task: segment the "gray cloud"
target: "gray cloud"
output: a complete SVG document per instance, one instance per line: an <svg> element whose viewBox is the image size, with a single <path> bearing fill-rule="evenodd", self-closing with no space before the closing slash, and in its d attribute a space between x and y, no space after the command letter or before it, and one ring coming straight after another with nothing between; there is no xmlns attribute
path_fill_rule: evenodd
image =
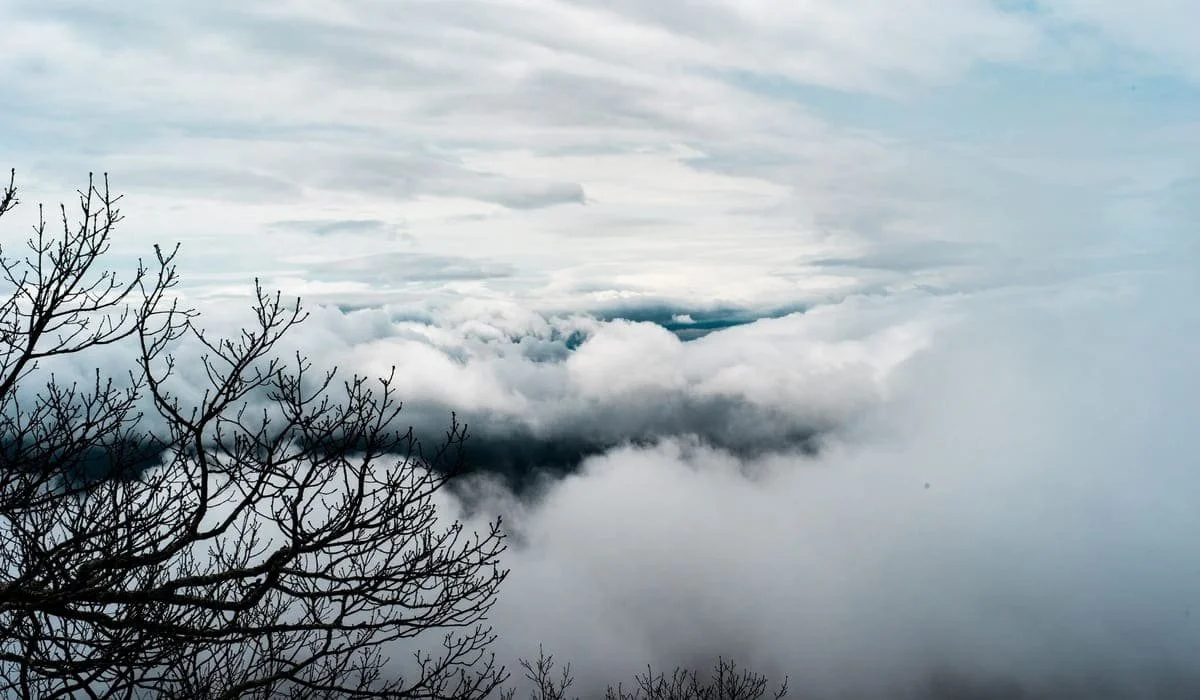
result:
<svg viewBox="0 0 1200 700"><path fill-rule="evenodd" d="M1139 47L1143 40L1112 22L1112 8L1026 11L985 2L922 1L902 11L873 0L846 5L754 11L724 0L689 6L539 0L531 5L504 1L403 8L370 1L331 15L310 7L256 8L225 2L140 8L16 2L0 10L0 22L15 27L0 65L0 88L12 106L0 120L15 128L14 158L54 191L70 189L87 170L110 170L115 184L182 207L131 218L127 225L139 238L178 234L239 260L254 259L295 271L267 231L279 220L405 220L428 254L458 255L467 239L474 252L525 271L520 290L534 304L543 284L661 293L695 302L781 303L906 285L902 274L804 262L848 260L871 248L894 250L931 240L997 251L969 268L948 272L939 261L909 258L916 283L943 291L1010 283L1041 259L1078 257L1080 246L1130 248L1140 240L1118 218L1160 198L1141 173L1182 168L1184 150L1140 137L1113 139L1104 129L1070 128L1042 117L1045 100L1019 82L1045 61L1059 72L1091 64L1054 41L1061 35L1106 33ZM281 274L281 285L336 303L366 304L400 300L396 293L315 285ZM1030 98L1034 119L1019 130L988 110L1015 90ZM812 86L836 87L854 113L886 113L866 127L826 110ZM994 63L1018 72L994 95L986 84L951 84ZM500 275L474 292L507 298L519 285ZM1138 16L1136 26L1168 26L1170 13L1157 5ZM1170 119L1141 104L1136 118L1160 126ZM1148 165L1126 168L1123 158L1140 148ZM953 126L963 113L981 117L971 130ZM699 291L686 280L703 278L718 286ZM361 240L341 255L369 255ZM669 247L679 271L664 272ZM927 92L940 84L954 94Z"/></svg>
<svg viewBox="0 0 1200 700"><path fill-rule="evenodd" d="M162 190L187 193L201 191L211 194L216 193L225 199L248 201L260 201L266 199L277 201L295 200L301 193L298 183L272 174L257 172L251 169L216 165L146 164L121 168L121 178L124 186L147 192Z"/></svg>
<svg viewBox="0 0 1200 700"><path fill-rule="evenodd" d="M886 394L886 378L896 365L926 345L933 321L902 320L893 310L849 304L800 314L751 310L655 307L554 315L517 306L460 300L443 307L344 310L313 306L310 320L292 331L278 351L287 358L296 350L312 356L318 367L340 366L342 371L384 376L397 367L397 389L407 405L401 419L431 441L441 434L452 411L469 424L474 437L467 447L472 472L498 475L516 489L537 486L543 477L573 473L588 458L625 445L654 445L668 439L693 440L748 458L788 449L817 455L824 441L849 429ZM92 354L46 362L41 372L52 372L62 381L87 381L95 365L118 378L127 369L130 348L113 346ZM184 402L198 400L205 380L192 356L200 348L180 347L173 386ZM234 335L248 315L223 304L203 304L205 324L214 335ZM474 274L470 261L453 260L427 274L444 278ZM398 263L417 268L427 260L398 256ZM846 313L861 313L864 320L849 322Z"/></svg>
<svg viewBox="0 0 1200 700"><path fill-rule="evenodd" d="M382 193L401 200L424 194L465 197L494 203L514 209L535 209L567 203L583 204L586 199L581 184L519 179L469 168L453 156L429 154L374 153L351 155L339 155L324 159L325 164L323 168L310 167L304 162L295 163L299 171L312 173L317 185L330 189Z"/></svg>
<svg viewBox="0 0 1200 700"><path fill-rule="evenodd" d="M1191 366L1195 333L1176 324L1178 310L1154 311L1162 296L1037 311L1030 296L974 304L973 320L944 337L936 350L916 356L894 378L895 393L852 439L835 439L815 458L784 449L749 459L683 439L617 449L587 461L579 474L547 486L541 498L523 503L486 488L518 534L511 582L496 616L509 654L526 654L540 642L573 663L585 696L615 677L628 677L645 665L704 664L721 653L773 674L791 673L793 690L806 697L913 698L1049 697L1084 698L1190 697L1200 686L1192 661L1200 647L1200 612L1193 596L1200 574L1193 550L1200 523L1192 503L1196 482L1189 436L1197 381Z"/></svg>
<svg viewBox="0 0 1200 700"><path fill-rule="evenodd" d="M310 326L297 329L296 347L320 348L325 361L379 374L394 365L409 408L404 417L427 434L437 434L452 409L471 425L475 443L468 448L475 471L501 474L517 487L536 482L537 475L570 473L587 457L624 444L652 444L667 438L695 439L747 456L788 448L818 451L824 437L844 428L878 399L888 368L925 344L924 323L902 322L888 314L878 315L882 327L846 325L837 309L805 315L730 309L644 308L586 314L550 315L515 306L459 302L414 315L377 308L346 312L323 308ZM848 354L831 366L821 358L840 347ZM762 344L769 337L779 346Z"/></svg>
<svg viewBox="0 0 1200 700"><path fill-rule="evenodd" d="M808 262L816 267L855 267L905 273L969 264L978 266L986 261L995 261L996 252L981 246L951 241L920 241L905 244L875 245L857 255L832 258L819 258Z"/></svg>
<svg viewBox="0 0 1200 700"><path fill-rule="evenodd" d="M227 1L146 5L1 2L0 141L30 183L30 200L58 201L89 170L108 170L129 199L120 247L185 239L185 299L204 305L215 332L235 333L250 276L327 305L287 341L323 365L378 375L397 365L408 421L433 436L455 409L473 425L477 468L510 479L464 483L464 506L505 511L514 525L513 578L496 616L508 657L546 647L574 664L587 689L653 664L703 663L730 653L816 697L1194 697L1197 633L1193 445L1195 378L1196 165L1194 20L1177 2L997 3L986 0L853 1L821 3L522 1L263 6ZM86 381L92 361L121 373L129 353L116 347L42 368ZM182 349L178 387L187 401L200 384Z"/></svg>
<svg viewBox="0 0 1200 700"><path fill-rule="evenodd" d="M432 255L409 251L400 251L307 264L307 273L315 280L349 280L374 286L414 282L490 279L514 275L515 270L512 265L484 261L463 257Z"/></svg>
<svg viewBox="0 0 1200 700"><path fill-rule="evenodd" d="M1178 302L1195 294L1195 279L1180 260L1175 269L1137 277L1138 293L1108 290L1090 297L1076 283L1047 293L976 294L950 302L921 295L857 298L724 328L687 343L663 326L678 316L702 316L703 309L677 308L663 324L577 314L557 317L516 305L472 300L414 310L321 308L288 342L315 354L317 361L376 374L396 364L408 420L432 435L454 407L473 424L483 470L526 469L525 492L515 497L499 479L464 483L462 506L475 517L502 511L513 532L512 578L494 615L505 657L532 653L539 643L573 663L584 693L645 665L704 664L719 653L775 675L792 674L794 689L815 697L1188 697L1198 685L1191 663L1200 644L1193 594L1200 575L1192 550L1200 522L1195 512L1190 425L1194 417L1196 313ZM180 359L183 399L197 385L185 353ZM240 318L220 311L209 319L215 331L235 329ZM543 480L528 470L557 465L571 474ZM122 353L115 347L102 359L119 368Z"/></svg>
<svg viewBox="0 0 1200 700"><path fill-rule="evenodd" d="M324 237L329 236L364 235L390 240L399 237L411 243L413 236L405 231L403 223L392 223L376 219L352 219L336 220L310 220L278 221L270 225L272 229L284 231L298 231Z"/></svg>
<svg viewBox="0 0 1200 700"><path fill-rule="evenodd" d="M559 204L586 204L586 197L582 186L577 183L557 183L540 186L514 186L510 184L503 184L491 198L504 206L515 209L536 209Z"/></svg>

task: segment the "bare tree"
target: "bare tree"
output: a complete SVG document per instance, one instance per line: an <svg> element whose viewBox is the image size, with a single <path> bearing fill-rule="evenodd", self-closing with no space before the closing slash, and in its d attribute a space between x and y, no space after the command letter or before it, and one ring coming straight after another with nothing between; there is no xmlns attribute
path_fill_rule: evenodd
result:
<svg viewBox="0 0 1200 700"><path fill-rule="evenodd" d="M544 648L539 647L539 654L537 660L518 659L525 679L531 686L529 700L568 700L567 692L574 684L574 678L571 673L571 664L565 664L557 675L553 672L556 667L553 656L545 653ZM514 700L516 693L515 688L501 692L500 700Z"/></svg>
<svg viewBox="0 0 1200 700"><path fill-rule="evenodd" d="M780 700L788 695L788 682L787 678L769 695L769 682L767 676L739 668L734 661L718 657L710 677L705 677L693 670L677 668L668 676L649 667L644 674L637 674L630 689L621 684L607 687L605 700L762 700L768 697ZM524 678L530 686L529 700L569 700L568 690L575 684L570 664L564 665L557 675L553 672L558 664L540 647L537 660L520 659L519 663L524 672ZM510 689L500 694L501 700L515 700L516 690Z"/></svg>
<svg viewBox="0 0 1200 700"><path fill-rule="evenodd" d="M305 318L303 310L256 286L253 323L234 338L213 338L197 326L197 314L177 301L176 249L159 250L123 281L104 265L114 227L120 222L119 199L90 178L74 217L61 207L61 231L40 214L24 249L0 246L0 251L0 479L0 695L24 698L485 697L506 677L489 652L494 635L485 618L507 573L497 561L505 545L498 519L476 534L438 511L437 497L460 466L465 427L453 420L438 448L424 452L411 429L399 429L395 376L374 380L317 372L302 355L285 361L273 352L282 335ZM59 383L49 370L69 355L77 365L105 344L129 348L130 370L115 377L97 368L86 385ZM205 379L195 402L181 400L176 352L192 342L202 355L189 366ZM18 204L13 178L0 194L0 218ZM405 663L389 661L395 648L416 654Z"/></svg>
<svg viewBox="0 0 1200 700"><path fill-rule="evenodd" d="M767 676L740 668L731 660L719 658L714 665L711 676L705 678L695 671L678 668L669 676L662 673L655 673L652 668L637 676L632 690L626 691L622 686L610 687L606 694L606 700L758 700L769 697L778 700L788 695L788 681L786 677L770 696Z"/></svg>

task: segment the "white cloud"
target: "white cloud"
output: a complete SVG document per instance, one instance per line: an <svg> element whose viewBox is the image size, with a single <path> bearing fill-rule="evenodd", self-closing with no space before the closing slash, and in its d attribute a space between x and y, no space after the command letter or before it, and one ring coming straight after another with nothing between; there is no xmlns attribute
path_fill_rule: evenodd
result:
<svg viewBox="0 0 1200 700"><path fill-rule="evenodd" d="M1032 132L1022 146L1044 154L1036 169L1012 167L1025 154L964 143L952 132L916 139L892 131L886 118L864 128L822 112L826 98L857 99L864 117L936 97L994 64L1031 72L1055 50L1057 14L1005 11L990 2L838 3L611 3L505 0L467 3L294 2L262 8L226 3L157 5L155 9L14 3L3 10L9 38L0 57L0 85L15 105L1 126L22 135L15 155L38 195L54 199L88 170L111 169L117 188L130 191L129 242L182 237L193 269L244 270L299 281L316 273L288 263L298 252L327 259L412 249L427 255L471 255L518 268L520 280L411 285L295 284L293 288L334 293L333 301L377 303L443 288L500 298L519 289L531 303L562 294L569 303L583 286L744 303L784 303L820 290L863 291L885 282L878 275L812 268L804 263L883 243L969 241L1006 248L1006 259L1067 252L1105 227L1104 211L1082 220L1077 215L1113 199L1115 181L1088 179L1100 168L1120 167L1123 159L1067 156ZM280 239L278 220L406 220L407 240L321 241L295 230ZM1071 20L1102 28L1117 24L1115 11L1092 9ZM1174 157L1172 149L1156 147L1148 168ZM1131 25L1158 26L1166 15L1157 10ZM1047 159L1057 167L1051 190L1045 180ZM935 276L920 284L964 284Z"/></svg>
<svg viewBox="0 0 1200 700"><path fill-rule="evenodd" d="M872 420L871 439L843 442L816 459L782 452L748 462L686 441L615 450L587 462L583 472L553 485L540 501L509 510L520 539L510 559L514 573L496 616L509 654L525 654L540 641L574 664L585 694L616 677L628 677L647 664L704 663L719 654L733 655L763 671L792 674L793 689L821 697L929 697L936 673L959 675L964 682L1041 696L1113 697L1184 697L1190 685L1171 690L1172 681L1197 682L1189 669L1200 638L1193 592L1200 575L1191 553L1200 522L1190 501L1195 486L1187 424L1192 420L1194 331L1166 324L1153 296L1062 312L1033 311L1026 302L977 308L975 320L949 334L937 350L917 356L899 371L901 389Z"/></svg>
<svg viewBox="0 0 1200 700"><path fill-rule="evenodd" d="M1083 27L1098 33L1113 43L1133 49L1151 61L1142 67L1152 73L1167 74L1179 71L1193 80L1200 80L1200 48L1193 39L1190 29L1200 21L1200 9L1191 3L1180 3L1169 0L1152 0L1135 5L1110 1L1100 2L1080 0L1066 0L1050 4L1048 8L1053 18L1068 26Z"/></svg>
<svg viewBox="0 0 1200 700"><path fill-rule="evenodd" d="M152 243L183 239L184 296L204 307L215 330L234 331L252 277L324 305L288 342L346 370L380 374L397 365L409 420L438 429L452 408L467 412L487 458L528 466L598 452L583 475L551 484L544 502L516 504L523 542L501 616L509 651L529 653L543 640L591 681L611 671L730 652L824 688L860 676L864 683L917 683L935 662L962 673L1037 679L1100 668L1135 683L1155 665L1131 644L1155 650L1161 671L1197 648L1196 628L1176 614L1196 582L1186 556L1197 525L1185 504L1190 402L1188 289L1145 290L1195 277L1196 88L1195 11L1178 3L1031 3L960 0L801 2L531 0L157 3L152 7L21 1L0 4L0 144L23 176L26 202L62 200L88 170L108 170L127 198L116 264L126 267ZM687 342L667 331L699 332L758 318ZM117 367L124 359L115 347L97 363ZM87 377L87 366L68 363L62 376Z"/></svg>

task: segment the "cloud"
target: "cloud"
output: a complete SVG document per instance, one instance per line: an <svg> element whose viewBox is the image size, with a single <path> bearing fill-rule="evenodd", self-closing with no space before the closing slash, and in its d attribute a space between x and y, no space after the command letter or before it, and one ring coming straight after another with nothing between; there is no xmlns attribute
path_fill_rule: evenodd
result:
<svg viewBox="0 0 1200 700"><path fill-rule="evenodd" d="M515 269L510 265L474 260L464 257L429 255L407 251L309 263L305 270L314 280L347 278L374 286L408 282L459 280L476 280L511 276Z"/></svg>
<svg viewBox="0 0 1200 700"><path fill-rule="evenodd" d="M1154 309L1163 299L1152 296L1054 311L1033 310L1030 297L976 305L970 322L945 333L937 348L911 357L891 377L892 396L854 439L833 439L816 458L784 448L750 459L683 438L619 448L586 461L581 472L548 486L541 499L525 502L497 500L518 535L509 562L514 570L495 618L509 654L526 654L540 642L573 665L584 694L651 664L705 664L720 654L776 675L791 674L794 691L815 697L1051 697L1189 697L1200 684L1190 662L1200 644L1200 624L1193 594L1200 573L1191 550L1200 525L1189 497L1195 487L1188 424L1193 416L1195 313L1185 312L1189 326L1165 323L1179 312Z"/></svg>
<svg viewBox="0 0 1200 700"><path fill-rule="evenodd" d="M267 174L258 173L245 169L216 166L183 166L176 164L130 164L120 169L124 186L142 191L167 190L173 193L193 191L200 189L212 194L219 194L222 198L237 199L287 201L298 197L300 190L295 183Z"/></svg>
<svg viewBox="0 0 1200 700"><path fill-rule="evenodd" d="M570 203L585 204L586 198L582 186L577 183L563 183L532 187L514 188L504 187L495 196L497 202L514 209L535 209L558 204Z"/></svg>
<svg viewBox="0 0 1200 700"><path fill-rule="evenodd" d="M798 313L756 315L755 310L676 309L699 317L701 329L677 326L671 307L657 306L647 319L637 321L583 312L549 313L519 306L459 299L443 307L342 309L310 306L312 317L289 333L276 352L285 359L300 351L318 366L375 377L396 373L395 389L406 403L399 427L413 425L426 440L436 442L453 412L472 427L467 457L472 472L498 475L516 490L537 487L543 477L572 473L589 457L626 445L653 445L665 439L696 440L747 458L789 448L816 455L831 436L853 433L855 424L887 397L893 370L930 344L952 310L918 295L906 305L855 299ZM41 376L52 373L62 382L87 382L94 369L119 378L129 367L131 347L115 346L42 363ZM174 350L177 360L171 388L185 404L199 399L207 383L197 358L202 348L184 344ZM222 301L201 303L204 325L212 337L232 337L251 319L247 309L234 310ZM452 260L449 270L434 270L431 275L463 275L460 263ZM266 404L265 396L250 396L253 405Z"/></svg>
<svg viewBox="0 0 1200 700"><path fill-rule="evenodd" d="M327 363L377 374L384 363L398 364L406 419L434 429L446 421L440 406L461 408L477 427L475 438L494 472L545 464L578 467L514 496L499 480L463 485L471 518L503 512L513 534L512 576L493 615L506 657L531 653L539 642L574 665L583 692L653 665L704 664L720 653L777 676L790 673L796 690L820 697L968 697L987 692L1045 697L1189 697L1200 682L1189 669L1200 639L1192 593L1200 575L1191 553L1197 531L1189 426L1194 417L1196 313L1180 301L1193 297L1196 283L1183 260L1175 266L1084 295L1076 282L1051 290L939 297L862 297L729 327L688 342L653 322L548 315L519 306L467 300L422 312L321 309L288 340ZM240 317L219 313L210 319L215 331L237 328ZM199 386L181 355L182 389ZM106 360L118 367L119 347Z"/></svg>
<svg viewBox="0 0 1200 700"><path fill-rule="evenodd" d="M697 3L506 2L395 7L373 1L333 11L308 1L255 9L225 2L137 9L17 2L0 11L10 39L0 60L0 87L11 99L0 126L34 192L53 200L88 170L111 170L115 186L135 196L137 216L125 222L130 241L178 237L199 244L195 268L265 276L347 306L395 301L404 293L322 285L289 265L292 250L324 255L330 244L273 236L275 222L296 220L399 221L428 256L475 254L523 271L521 285L502 277L481 282L472 293L503 299L516 292L531 306L579 286L660 294L688 302L793 305L827 292L852 293L905 284L894 275L821 263L856 256L869 247L900 248L942 242L997 250L954 276L913 256L909 269L939 289L1001 284L1038 258L1076 256L1080 245L1130 245L1134 237L1111 222L1128 197L1147 202L1164 196L1148 172L1190 169L1179 149L1143 140L1138 127L1178 127L1188 93L1127 105L1128 92L1099 95L1074 77L1094 65L1072 48L1078 36L1111 35L1106 51L1119 57L1142 46L1150 28L1173 24L1166 8L1154 6L1127 23L1112 3L1044 9L979 1L924 0L902 8L875 0L783 7L712 0ZM338 256L376 254L379 240L345 240ZM1089 125L1058 117L1057 102L1069 102L1065 115L1089 113ZM417 280L424 293L441 294L445 280ZM1143 75L1135 64L1120 63L1121 78ZM244 260L268 262L270 270L250 269ZM1146 166L1126 168L1129 150Z"/></svg>
<svg viewBox="0 0 1200 700"><path fill-rule="evenodd" d="M1078 0L1069 0L1055 5L1047 11L1055 19L1068 26L1081 27L1097 33L1110 42L1132 48L1148 59L1149 65L1143 68L1146 72L1164 74L1180 71L1193 81L1200 80L1200 49L1189 39L1184 28L1200 20L1200 10L1192 6L1182 6L1167 0L1155 0L1141 5L1135 10L1118 2L1082 2Z"/></svg>
<svg viewBox="0 0 1200 700"><path fill-rule="evenodd" d="M707 334L669 330L670 323L599 318L586 313L547 314L513 305L460 301L418 317L374 308L350 312L319 308L313 320L296 330L288 345L319 352L319 360L369 374L386 374L396 366L398 389L410 407L403 418L436 435L453 409L471 425L475 438L469 450L474 470L501 474L517 485L533 484L540 472L561 473L573 471L584 458L623 444L647 444L667 437L696 438L739 454L757 454L791 445L816 451L826 435L846 428L882 397L892 368L928 344L943 312L931 310L903 321L894 309L876 308L863 301L753 321L748 312L732 313L726 327ZM857 322L848 320L854 308L863 315Z"/></svg>
<svg viewBox="0 0 1200 700"><path fill-rule="evenodd" d="M966 693L1164 696L1194 679L1186 667L1198 646L1192 618L1190 435L1195 284L1197 93L1193 11L1173 3L850 0L846 2L507 0L448 3L164 3L149 7L20 1L1 4L0 145L24 178L26 202L63 200L86 172L107 170L128 199L113 264L127 268L154 243L183 240L181 293L217 333L236 333L252 278L307 299L315 315L286 341L323 365L376 375L397 366L409 421L435 435L455 409L472 424L475 463L504 479L475 482L463 507L509 511L517 528L513 579L497 617L509 656L546 644L592 684L657 663L692 663L730 652L817 693L886 697ZM56 366L64 379L128 363L122 348ZM181 360L180 392L192 398L199 381Z"/></svg>
<svg viewBox="0 0 1200 700"><path fill-rule="evenodd" d="M403 232L404 223L391 223L377 219L348 219L342 220L335 219L331 220L285 220L272 223L271 228L282 231L296 230L311 233L320 237L333 236L338 237L356 235L375 236L389 240L393 240L398 236L407 242L414 240L411 234Z"/></svg>

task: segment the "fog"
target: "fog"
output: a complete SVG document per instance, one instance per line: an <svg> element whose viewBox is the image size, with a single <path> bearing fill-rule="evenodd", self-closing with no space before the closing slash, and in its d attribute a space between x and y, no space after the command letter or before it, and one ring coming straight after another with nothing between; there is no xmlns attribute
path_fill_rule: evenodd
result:
<svg viewBox="0 0 1200 700"><path fill-rule="evenodd" d="M454 410L475 427L470 473L443 502L447 517L462 516L477 527L502 514L511 540L505 563L513 571L490 618L500 636L497 653L511 667L541 647L572 666L584 698L645 668L706 667L719 655L790 682L801 697L1190 697L1200 686L1193 662L1200 649L1198 476L1194 449L1200 325L1191 253L1147 271L1096 274L1065 283L938 295L919 290L883 296L857 295L781 315L744 311L740 321L693 337L667 329L687 322L684 312L642 321L587 310L566 314L497 303L351 310L320 306L278 348L310 352L317 364L377 375L396 367L404 419L432 438ZM246 315L219 305L207 319L216 334L238 328ZM186 398L203 391L185 360L174 387ZM70 356L43 370L87 377L87 360ZM104 349L115 373L121 352Z"/></svg>
<svg viewBox="0 0 1200 700"><path fill-rule="evenodd" d="M513 529L512 574L494 617L508 654L529 656L539 643L573 664L586 697L613 678L628 678L648 664L706 666L720 654L777 676L789 674L801 697L1019 697L1187 697L1200 688L1193 661L1200 647L1199 564L1194 551L1200 523L1192 430L1199 377L1194 370L1200 315L1178 305L1180 288L1156 289L1123 298L1096 298L1055 308L1042 293L970 302L975 314L894 372L888 398L858 418L849 434L825 440L818 456L784 448L747 460L698 440L670 438L648 447L625 446L586 460L579 473L548 484L535 498L492 492Z"/></svg>
<svg viewBox="0 0 1200 700"><path fill-rule="evenodd" d="M1196 458L1200 187L1199 3L938 0L821 2L518 0L410 2L290 0L261 7L231 2L92 5L15 0L0 4L0 168L16 167L25 206L5 220L5 237L34 221L33 203L67 200L91 171L108 171L126 213L107 263L127 275L157 245L181 241L179 297L217 337L235 335L246 320L254 281L304 300L311 316L276 348L348 374L395 375L404 425L435 442L454 413L470 425L469 472L444 499L445 517L506 518L512 574L492 615L506 664L544 649L574 666L582 696L652 665L708 666L720 654L777 677L788 674L799 697L1199 697L1200 621ZM118 344L41 364L61 382L88 382L96 369L123 377L131 348ZM181 345L172 388L186 404L204 393L196 345Z"/></svg>

